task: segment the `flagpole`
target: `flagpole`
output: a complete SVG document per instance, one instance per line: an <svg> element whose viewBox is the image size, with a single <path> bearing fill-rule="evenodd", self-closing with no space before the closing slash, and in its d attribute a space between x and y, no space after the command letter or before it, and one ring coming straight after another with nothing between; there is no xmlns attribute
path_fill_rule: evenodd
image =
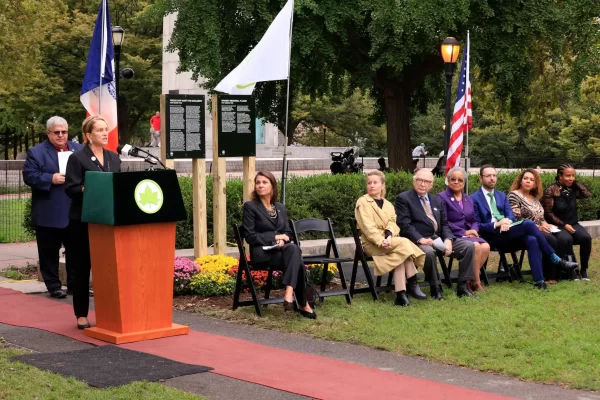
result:
<svg viewBox="0 0 600 400"><path fill-rule="evenodd" d="M465 115L467 119L465 134L466 134L465 164L466 168L466 180L465 184L466 194L469 194L469 185L468 187L469 177L470 160L469 157L469 136L468 113L468 93L469 87L466 87L467 94L465 97L465 107L466 111ZM467 54L468 56L466 62L466 82L470 83L470 42L469 31L467 31Z"/></svg>
<svg viewBox="0 0 600 400"><path fill-rule="evenodd" d="M102 87L104 71L104 67L103 62L104 58L102 54L100 57L100 63L101 63L99 71L100 71L99 77L98 98L98 115L101 116L101 111ZM101 51L103 51L106 43L105 31L106 25L106 0L102 0L102 19L101 42Z"/></svg>
<svg viewBox="0 0 600 400"><path fill-rule="evenodd" d="M291 60L292 35L293 27L294 1L292 0L292 9L290 25L288 63L288 73L287 86L286 107L285 127L284 140L284 151L283 155L282 178L281 203L285 204L286 187L287 173L287 149L288 135L289 113L290 91L290 82Z"/></svg>

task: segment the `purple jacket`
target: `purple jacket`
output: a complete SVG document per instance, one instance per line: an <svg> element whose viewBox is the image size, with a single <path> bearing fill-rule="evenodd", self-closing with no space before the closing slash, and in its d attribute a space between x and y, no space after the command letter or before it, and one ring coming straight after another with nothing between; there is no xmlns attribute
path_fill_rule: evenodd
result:
<svg viewBox="0 0 600 400"><path fill-rule="evenodd" d="M447 218L450 227L454 235L459 238L463 236L467 230L473 229L471 230L479 231L479 225L475 219L474 204L472 199L467 195L463 193L462 199L463 207L462 210L454 197L451 190L448 187L446 190L438 194L442 202Z"/></svg>

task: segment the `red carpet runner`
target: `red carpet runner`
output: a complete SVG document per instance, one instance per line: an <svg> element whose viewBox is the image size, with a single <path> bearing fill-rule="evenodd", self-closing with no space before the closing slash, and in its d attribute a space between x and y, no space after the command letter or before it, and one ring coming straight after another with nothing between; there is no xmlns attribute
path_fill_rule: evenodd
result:
<svg viewBox="0 0 600 400"><path fill-rule="evenodd" d="M419 400L423 399L468 400L497 400L510 398L497 395L423 379L415 378L347 362L265 346L242 340L195 331L191 331L190 335L126 344L125 348L148 353L186 363L210 366L214 368L213 373L302 395L322 399L388 399ZM40 297L26 295L12 290L0 288L0 323L17 326L34 328L58 334L96 345L107 344L83 335L82 331L78 330L71 306ZM94 323L94 313L90 312L90 322Z"/></svg>

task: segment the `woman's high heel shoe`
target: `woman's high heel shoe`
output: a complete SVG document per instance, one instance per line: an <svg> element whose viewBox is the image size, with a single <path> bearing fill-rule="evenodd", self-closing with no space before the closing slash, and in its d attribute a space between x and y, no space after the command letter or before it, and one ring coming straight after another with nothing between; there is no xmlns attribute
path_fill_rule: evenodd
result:
<svg viewBox="0 0 600 400"><path fill-rule="evenodd" d="M293 305L293 301L291 302L289 302L286 300L283 301L283 306L285 311L292 311L294 309Z"/></svg>
<svg viewBox="0 0 600 400"><path fill-rule="evenodd" d="M312 312L308 312L304 310L299 310L300 313L303 317L311 319L315 319L317 318L317 314L313 311Z"/></svg>

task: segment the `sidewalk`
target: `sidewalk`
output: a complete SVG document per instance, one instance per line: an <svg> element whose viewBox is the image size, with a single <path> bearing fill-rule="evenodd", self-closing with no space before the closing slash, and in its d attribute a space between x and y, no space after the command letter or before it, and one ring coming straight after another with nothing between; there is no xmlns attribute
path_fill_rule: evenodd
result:
<svg viewBox="0 0 600 400"><path fill-rule="evenodd" d="M524 382L517 379L499 375L469 370L465 368L434 363L415 357L409 357L352 344L316 339L295 334L282 333L229 322L185 312L175 311L174 322L188 325L191 329L205 333L243 340L252 343L295 352L316 355L380 370L451 385L514 398L537 400L600 400L600 395L592 392L565 389L558 386ZM213 374L197 374L167 380L164 384L214 399L241 399L250 396L267 400L272 399L302 399L306 397L269 388L264 386ZM91 345L58 335L36 329L17 327L0 324L0 334L7 342L38 352L56 352L89 348ZM56 302L70 303L70 299L64 299ZM303 383L310 386L311 382L307 381ZM303 381L301 376L296 378Z"/></svg>

